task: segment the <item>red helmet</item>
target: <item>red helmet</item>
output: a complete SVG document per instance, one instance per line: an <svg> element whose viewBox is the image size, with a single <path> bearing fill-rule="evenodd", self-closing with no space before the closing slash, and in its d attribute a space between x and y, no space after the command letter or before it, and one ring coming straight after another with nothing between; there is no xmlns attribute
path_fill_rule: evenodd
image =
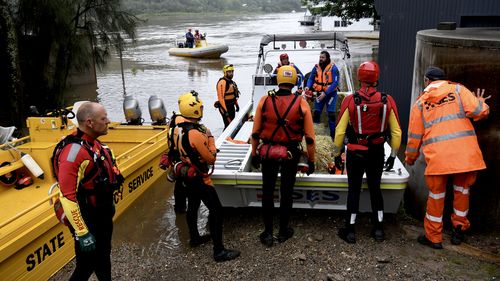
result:
<svg viewBox="0 0 500 281"><path fill-rule="evenodd" d="M358 80L365 82L372 83L374 83L378 81L379 75L379 67L377 63L373 61L367 61L369 62L364 62L359 66L358 71Z"/></svg>
<svg viewBox="0 0 500 281"><path fill-rule="evenodd" d="M288 53L284 53L280 55L280 61L286 58L287 60L289 58L287 54Z"/></svg>

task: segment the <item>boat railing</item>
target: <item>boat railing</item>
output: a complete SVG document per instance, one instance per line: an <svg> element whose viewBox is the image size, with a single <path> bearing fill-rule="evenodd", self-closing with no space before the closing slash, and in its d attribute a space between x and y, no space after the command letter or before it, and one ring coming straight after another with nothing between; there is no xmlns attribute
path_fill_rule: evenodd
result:
<svg viewBox="0 0 500 281"><path fill-rule="evenodd" d="M142 154L155 145L157 141L162 140L160 139L165 138L164 134L166 134L166 129L165 129L160 132L147 139L139 144L136 145L122 153L116 157L117 162L125 161L130 159L137 155L141 155ZM166 138L165 140L165 146L166 144Z"/></svg>
<svg viewBox="0 0 500 281"><path fill-rule="evenodd" d="M47 202L52 202L53 198L55 197L59 197L59 192L56 193L52 194L51 194L46 197L42 200L39 201L30 207L18 213L6 221L0 224L0 229L1 229L6 226L20 218L30 212L39 207ZM56 181L51 187L52 190L54 185L59 185Z"/></svg>

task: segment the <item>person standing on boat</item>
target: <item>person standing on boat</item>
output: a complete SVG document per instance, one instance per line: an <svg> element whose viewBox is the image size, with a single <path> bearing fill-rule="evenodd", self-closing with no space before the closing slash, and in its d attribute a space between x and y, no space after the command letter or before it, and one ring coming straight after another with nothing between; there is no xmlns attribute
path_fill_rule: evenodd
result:
<svg viewBox="0 0 500 281"><path fill-rule="evenodd" d="M121 184L123 180L114 162L112 151L97 139L101 136L107 134L109 121L106 110L102 105L92 102L87 102L80 106L76 115L78 122L78 131L62 140L68 142L59 151L56 146L54 161L54 169L58 179L60 189L62 196L61 201L65 214L71 225L70 230L74 236L75 242L76 267L70 280L87 280L94 271L99 280L111 280L111 263L110 258L113 227L113 217L115 213L115 208L113 198L113 193Z"/></svg>
<svg viewBox="0 0 500 281"><path fill-rule="evenodd" d="M216 101L214 105L219 111L222 117L224 124L224 130L230 124L235 117L235 112L239 111L238 99L240 93L236 84L232 79L234 75L234 66L231 64L223 67L224 76L219 79L216 87L218 100Z"/></svg>
<svg viewBox="0 0 500 281"><path fill-rule="evenodd" d="M442 222L446 188L448 179L452 180L454 192L452 221L453 227L451 243L458 246L464 239L463 232L471 226L467 216L469 208L469 191L471 186L476 181L477 171L486 168L473 126L470 118L476 121L486 118L489 114L489 107L485 102L490 96L484 98L484 90L478 89L476 95L462 85L446 80L444 71L436 67L429 67L426 72L424 78L424 84L425 88L412 107L410 115L406 153L406 163L411 166L418 159L421 149L425 157L426 166L425 171L425 177L429 192L427 203L427 209L424 221L425 235L418 236L418 242L435 249L442 249Z"/></svg>
<svg viewBox="0 0 500 281"><path fill-rule="evenodd" d="M281 172L280 199L280 215L279 230L277 241L283 243L294 235L294 230L288 225L293 202L292 195L295 182L299 159L302 154L302 141L304 137L307 145L308 168L307 175L313 174L315 167L315 137L313 123L309 104L298 94L293 94L292 90L298 78L295 67L288 65L279 68L277 73L278 91L269 91L267 96L262 97L256 109L251 141L252 145L252 166L258 169L262 163L262 203L264 230L259 236L261 243L268 247L274 245L273 228L274 194L278 173Z"/></svg>
<svg viewBox="0 0 500 281"><path fill-rule="evenodd" d="M214 138L210 130L200 123L203 113L203 105L196 92L192 92L183 94L179 98L178 103L181 116L178 122L176 119L176 126L174 130L174 136L175 148L180 156L181 162L174 166L174 171L176 178L181 179L187 188L188 201L187 220L190 236L190 244L193 248L209 241L211 236L213 243L213 257L215 261L220 262L231 260L236 258L240 255L239 251L224 248L222 235L223 225L223 209L211 179L209 165L214 165L217 151L215 147ZM209 215L208 219L209 223L210 235L200 236L198 229L198 212L201 200L209 211Z"/></svg>
<svg viewBox="0 0 500 281"><path fill-rule="evenodd" d="M373 215L373 227L371 235L377 241L383 241L385 237L383 229L383 199L380 186L383 170L390 171L393 167L396 155L400 146L402 132L400 127L396 104L391 96L377 91L375 87L378 83L379 69L377 62L369 61L361 64L358 69L358 78L361 83L361 87L354 95L349 95L343 100L335 133L333 152L335 159L335 164L338 169L343 169L343 163L340 155L344 145L344 139L347 135L347 170L348 182L347 215L344 228L340 229L338 234L341 239L352 244L356 242L355 235L355 222L359 207L360 195L364 173L366 175ZM387 138L392 150L384 166L384 144Z"/></svg>
<svg viewBox="0 0 500 281"><path fill-rule="evenodd" d="M326 51L321 51L318 65L317 63L310 73L306 86L304 89L306 97L312 98L315 97L314 101L313 118L313 123L320 123L321 114L326 104L328 120L330 131L330 136L333 138L335 134L335 116L337 96L337 89L339 81L339 71L336 65L330 60L330 54Z"/></svg>
<svg viewBox="0 0 500 281"><path fill-rule="evenodd" d="M188 29L188 31L185 35L186 41L186 46L189 48L193 48L195 39L192 33L192 29L190 29L192 28Z"/></svg>
<svg viewBox="0 0 500 281"><path fill-rule="evenodd" d="M304 78L303 74L297 66L289 61L289 57L287 53L284 53L280 55L280 61L277 66L273 73L273 75L276 75L278 71L278 69L282 66L289 65L293 66L296 70L298 78L297 81L296 85L300 91L302 88L302 82Z"/></svg>

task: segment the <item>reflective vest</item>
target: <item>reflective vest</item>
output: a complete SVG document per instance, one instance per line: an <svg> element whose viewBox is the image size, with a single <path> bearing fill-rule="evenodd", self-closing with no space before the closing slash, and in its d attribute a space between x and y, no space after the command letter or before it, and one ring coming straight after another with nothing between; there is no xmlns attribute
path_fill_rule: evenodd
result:
<svg viewBox="0 0 500 281"><path fill-rule="evenodd" d="M418 157L420 148L422 145L427 165L425 175L436 175L469 172L486 168L473 126L469 118L478 120L489 114L489 107L478 99L467 89L459 84L443 80L431 82L420 96L412 108L409 125L406 157L414 160Z"/></svg>
<svg viewBox="0 0 500 281"><path fill-rule="evenodd" d="M314 79L313 89L317 92L326 92L328 88L332 83L333 82L333 78L331 74L332 69L334 65L332 62L325 67L324 72L318 64L315 65L316 71L316 75Z"/></svg>
<svg viewBox="0 0 500 281"><path fill-rule="evenodd" d="M222 81L220 80L225 80L226 84L225 88L224 97L225 102L235 102L238 97L239 97L239 93L238 88L236 84L233 80L228 79L225 77L221 77L218 82Z"/></svg>
<svg viewBox="0 0 500 281"><path fill-rule="evenodd" d="M360 91L355 93L347 98L350 121L354 132L348 135L349 143L353 144L357 143L363 145L376 144L380 144L384 143L385 139L389 116L392 109L391 103L387 102L388 97L385 93L381 93L370 87L371 92L365 93Z"/></svg>
<svg viewBox="0 0 500 281"><path fill-rule="evenodd" d="M268 91L268 96L262 106L262 119L263 129L259 136L263 141L265 143L278 143L301 142L304 134L303 124L304 122L300 104L301 104L300 96L295 94L285 95L278 95L273 91Z"/></svg>

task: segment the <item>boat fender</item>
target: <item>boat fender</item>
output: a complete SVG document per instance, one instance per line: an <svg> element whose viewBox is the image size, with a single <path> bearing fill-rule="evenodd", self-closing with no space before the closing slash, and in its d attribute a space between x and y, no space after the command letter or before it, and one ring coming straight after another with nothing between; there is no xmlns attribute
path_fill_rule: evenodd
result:
<svg viewBox="0 0 500 281"><path fill-rule="evenodd" d="M40 166L37 163L30 155L23 152L21 152L21 159L23 163L28 169L32 174L34 176L40 179L43 179L44 177L44 173Z"/></svg>
<svg viewBox="0 0 500 281"><path fill-rule="evenodd" d="M17 177L17 173L15 170L0 176L0 182L3 185L8 187L13 185L16 183ZM2 167L11 165L11 163L9 162L2 162L4 163L0 164L0 168Z"/></svg>

